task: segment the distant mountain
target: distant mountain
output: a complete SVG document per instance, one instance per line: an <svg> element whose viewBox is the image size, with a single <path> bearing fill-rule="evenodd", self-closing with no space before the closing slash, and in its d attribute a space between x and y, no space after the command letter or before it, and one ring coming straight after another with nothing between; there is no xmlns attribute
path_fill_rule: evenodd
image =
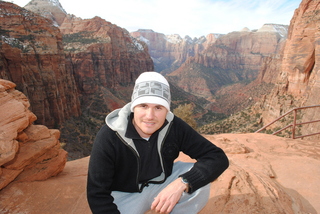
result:
<svg viewBox="0 0 320 214"><path fill-rule="evenodd" d="M55 24L56 26L60 26L67 15L67 13L63 8L59 1L60 0L31 0L28 4L24 6L24 8L34 12L52 20Z"/></svg>
<svg viewBox="0 0 320 214"><path fill-rule="evenodd" d="M0 42L0 78L6 79L13 82L17 85L17 89L23 92L29 98L31 105L31 110L36 114L37 118L36 123L44 124L51 128L55 128L69 118L74 116L76 117L80 115L80 103L78 91L74 77L71 71L66 69L67 61L63 47L62 36L59 29L53 25L51 21L16 5L8 2L0 1L0 16L1 39Z"/></svg>
<svg viewBox="0 0 320 214"><path fill-rule="evenodd" d="M169 80L186 91L194 95L203 97L210 101L210 105L207 108L214 111L229 114L234 113L252 104L264 94L268 92L265 87L261 87L262 92L254 93L241 92L241 85L245 86L257 78L264 61L270 57L279 53L286 39L287 30L288 26L280 25L267 24L257 31L248 31L250 30L232 32L228 34L220 36L213 41L204 46L202 51L189 58L177 69L168 75ZM229 86L235 84L236 91ZM226 90L227 85L229 89Z"/></svg>
<svg viewBox="0 0 320 214"><path fill-rule="evenodd" d="M98 17L83 20L72 15L66 15L58 29L57 25L60 15L65 14L60 7L48 0L44 1L32 1L35 6L40 5L52 5L46 8L48 13L53 16L51 20L11 3L0 1L1 11L0 24L2 35L0 43L0 78L9 80L17 84L17 88L29 98L32 108L38 119L34 123L61 129L61 141L65 142L69 153L69 158L80 157L90 154L93 137L103 123L105 115L109 112L124 105L130 98L134 81L141 72L153 70L153 63L145 44L138 41L129 35L128 31Z"/></svg>
<svg viewBox="0 0 320 214"><path fill-rule="evenodd" d="M181 38L178 34L169 35L165 35L161 33L154 32L153 30L147 29L139 29L141 30L129 33L134 37L139 40L145 42L148 46L150 55L152 58L155 66L155 70L164 74L170 73L178 68L186 61L188 57L191 57L204 50L205 46L212 42L222 34L214 34L208 35L209 39L204 36L197 38L192 39L191 37L185 35L185 38Z"/></svg>

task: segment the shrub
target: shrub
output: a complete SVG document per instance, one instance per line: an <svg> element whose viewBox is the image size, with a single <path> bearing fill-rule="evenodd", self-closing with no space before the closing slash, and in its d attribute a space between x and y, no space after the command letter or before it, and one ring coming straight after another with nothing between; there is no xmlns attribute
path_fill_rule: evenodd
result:
<svg viewBox="0 0 320 214"><path fill-rule="evenodd" d="M197 124L193 116L193 114L194 106L191 104L184 104L179 106L173 110L173 113L180 118L190 125L191 127L195 129L197 128Z"/></svg>

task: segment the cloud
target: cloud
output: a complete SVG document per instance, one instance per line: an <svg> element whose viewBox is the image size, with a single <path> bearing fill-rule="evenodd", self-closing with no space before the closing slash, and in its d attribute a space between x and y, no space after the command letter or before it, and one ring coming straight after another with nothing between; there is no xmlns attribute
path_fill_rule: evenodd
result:
<svg viewBox="0 0 320 214"><path fill-rule="evenodd" d="M251 29L258 29L264 24L268 23L285 24L289 25L295 9L299 6L301 0L120 0L116 1L112 0L89 0L79 0L75 2L68 0L60 0L60 3L67 12L82 18L91 18L97 15L110 22L126 29L131 32L140 29L152 29L157 32L167 34L178 34L182 36L188 35L192 37L196 37L205 36L210 33L226 33L240 30L245 27ZM21 6L23 6L29 2L25 0L14 0L13 2Z"/></svg>

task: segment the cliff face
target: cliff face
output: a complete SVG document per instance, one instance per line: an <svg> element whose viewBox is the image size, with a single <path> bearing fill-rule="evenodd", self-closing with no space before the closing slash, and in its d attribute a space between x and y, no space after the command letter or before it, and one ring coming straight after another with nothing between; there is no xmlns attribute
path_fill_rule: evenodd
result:
<svg viewBox="0 0 320 214"><path fill-rule="evenodd" d="M63 9L59 1L57 0L50 1L46 0L31 0L28 4L23 7L26 9L32 11L38 14L41 14L41 16L45 17L53 21L57 26L61 25L63 21L67 15L66 11Z"/></svg>
<svg viewBox="0 0 320 214"><path fill-rule="evenodd" d="M278 75L274 74L273 70L266 67L265 72L266 75L272 75L276 76L276 85L271 94L267 96L264 100L257 104L257 108L263 113L263 123L267 124L294 107L308 106L313 105L319 105L320 81L320 75L319 71L320 63L320 58L318 53L319 49L319 42L320 37L318 27L320 19L320 0L303 0L298 8L295 12L291 22L288 34L288 38L281 54L281 66L278 70ZM303 111L303 122L319 119L317 116L319 108L314 108ZM310 134L310 131L314 133L320 129L319 123L307 125L301 130L302 134ZM270 60L271 65L277 64L278 58ZM314 138L320 138L315 135Z"/></svg>
<svg viewBox="0 0 320 214"><path fill-rule="evenodd" d="M29 110L30 104L26 96L19 91L15 90L15 84L6 80L0 79L0 107L1 105L0 117L0 190L13 181L23 182L28 181L45 180L60 173L64 168L67 158L67 152L60 148L60 144L59 139L61 133L57 130L49 129L45 126L41 125L33 125L33 122L38 118Z"/></svg>
<svg viewBox="0 0 320 214"><path fill-rule="evenodd" d="M10 3L4 2L0 2L1 11L0 22L1 34L2 38L0 42L0 77L14 82L19 90L26 94L30 101L32 110L37 116L37 123L45 124L49 127L53 127L71 116L78 116L80 113L80 104L77 90L73 75L70 71L66 70L66 62L62 42L62 36L58 28L54 27L51 21Z"/></svg>
<svg viewBox="0 0 320 214"><path fill-rule="evenodd" d="M281 81L287 85L287 93L293 95L294 97L303 99L307 103L314 103L314 101L319 101L319 99L314 99L319 96L320 83L319 85L320 74L319 70L320 62L320 57L318 53L319 49L319 40L320 38L318 26L320 18L320 13L319 15L320 8L319 1L304 0L296 11L293 18L292 18L287 41L283 54ZM301 98L305 96L308 98Z"/></svg>
<svg viewBox="0 0 320 214"><path fill-rule="evenodd" d="M51 63L64 68L67 73L70 74L73 81L72 87L76 88L76 92L69 90L70 96L76 96L79 101L78 109L82 114L78 117L73 117L65 122L56 121L62 133L61 136L62 141L67 143L65 148L69 153L69 157L73 159L89 155L95 134L101 126L107 113L117 108L121 107L130 100L134 81L140 73L150 70L154 70L152 61L145 43L141 43L129 35L127 31L117 26L98 17L84 20L73 15L65 15L65 12L58 1L44 0L33 0L25 7L35 12L47 17L54 23L59 25L60 35L59 42L64 41L58 46L63 50L60 57L65 61L59 64Z"/></svg>
<svg viewBox="0 0 320 214"><path fill-rule="evenodd" d="M90 107L93 99L100 105L92 108L105 113L121 106L130 98L127 91L133 87L133 82L141 72L153 70L153 63L148 53L147 46L139 42L129 35L127 31L98 17L91 19L83 20L71 15L66 15L59 2L33 0L25 7L37 13L43 12L42 8L46 9L45 14L50 14L49 20L10 3L1 2L1 12L0 23L2 38L0 64L1 62L0 77L12 81L17 84L17 88L27 95L32 105L32 110L37 116L37 123L53 127L61 124L72 116L77 116L81 115L80 104L86 109ZM60 29L53 25L61 23Z"/></svg>
<svg viewBox="0 0 320 214"><path fill-rule="evenodd" d="M226 70L236 70L248 71L252 70L257 72L260 68L261 62L264 57L277 53L279 50L279 44L286 39L286 32L287 26L279 25L266 24L256 32L247 32L245 31L233 32L221 37L208 47L202 53L195 57L194 62L203 64L207 67L217 67Z"/></svg>
<svg viewBox="0 0 320 214"><path fill-rule="evenodd" d="M127 98L128 85L131 90L133 82L141 72L150 70L154 70L152 60L149 56L147 46L129 35L127 31L117 26L98 17L84 20L73 15L67 15L59 1L40 0L32 0L25 8L48 18L57 23L63 36L63 42L66 59L66 69L73 74L79 92L82 105L90 105L90 102L100 96L101 107L104 106L105 112L119 107L123 105L123 97ZM105 98L107 93L108 98ZM120 93L119 95L115 91Z"/></svg>
<svg viewBox="0 0 320 214"><path fill-rule="evenodd" d="M61 25L60 28L64 38L64 44L65 50L68 54L70 66L73 70L81 94L94 94L99 86L111 89L116 89L120 86L124 86L134 82L138 75L144 71L153 70L153 63L148 53L147 46L138 42L137 40L130 36L127 31L98 17L83 20L73 16L68 16Z"/></svg>
<svg viewBox="0 0 320 214"><path fill-rule="evenodd" d="M155 65L155 70L159 72L165 73L169 73L180 67L182 63L186 61L188 57L191 57L202 51L208 44L215 42L216 38L220 36L220 35L209 34L206 39L205 37L191 39L190 37L181 38L179 35L165 35L161 33L154 32L153 30L137 30L139 31L129 33L134 37L141 41L145 42L148 46L150 55L152 58Z"/></svg>
<svg viewBox="0 0 320 214"><path fill-rule="evenodd" d="M192 57L188 58L184 64L175 71L168 75L172 82L192 94L204 97L212 103L207 107L215 111L231 114L240 110L251 104L265 92L253 93L247 94L248 90L244 88L247 84L257 78L263 62L268 60L269 58L278 54L282 47L286 38L287 26L282 25L266 24L256 32L244 31L230 33L219 37L211 43L206 45L206 49ZM236 83L233 88L225 85L231 85Z"/></svg>

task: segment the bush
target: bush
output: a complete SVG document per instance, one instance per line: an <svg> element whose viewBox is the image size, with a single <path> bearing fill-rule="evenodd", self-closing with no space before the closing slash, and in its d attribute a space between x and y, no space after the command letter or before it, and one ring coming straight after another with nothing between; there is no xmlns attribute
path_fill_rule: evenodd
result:
<svg viewBox="0 0 320 214"><path fill-rule="evenodd" d="M193 114L194 106L191 104L184 104L179 106L173 110L173 113L180 118L190 125L191 127L195 129L197 128L197 124L193 116Z"/></svg>

